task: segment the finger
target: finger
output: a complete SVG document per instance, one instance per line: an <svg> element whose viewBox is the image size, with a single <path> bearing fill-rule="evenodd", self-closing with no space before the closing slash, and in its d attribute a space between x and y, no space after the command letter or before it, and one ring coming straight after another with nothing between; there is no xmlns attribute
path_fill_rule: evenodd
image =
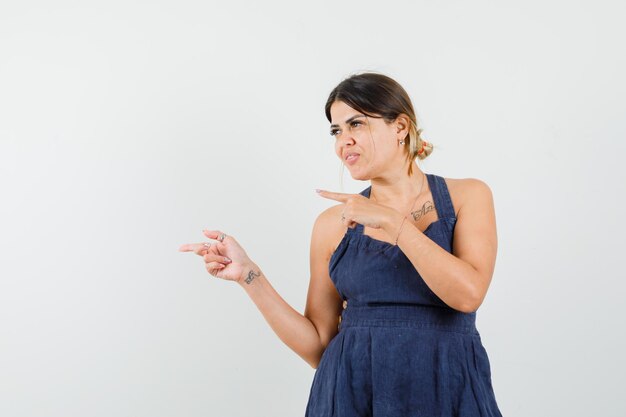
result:
<svg viewBox="0 0 626 417"><path fill-rule="evenodd" d="M180 246L179 249L180 252L193 252L198 255L203 255L213 250L214 252L216 244L212 242L209 243L205 242L200 243L186 244Z"/></svg>
<svg viewBox="0 0 626 417"><path fill-rule="evenodd" d="M347 219L349 218L344 218L342 221L343 224L347 227L351 229L355 228L357 224L358 223L352 220Z"/></svg>
<svg viewBox="0 0 626 417"><path fill-rule="evenodd" d="M352 197L356 195L357 194L331 192L323 190L318 190L318 194L323 197L326 198L338 201L345 203L346 202Z"/></svg>
<svg viewBox="0 0 626 417"><path fill-rule="evenodd" d="M205 262L218 262L222 264L228 264L232 262L232 261L229 257L213 254L207 254L203 255Z"/></svg>
<svg viewBox="0 0 626 417"><path fill-rule="evenodd" d="M219 253L224 253L226 250L226 245L219 241L215 243L214 246L218 254Z"/></svg>
<svg viewBox="0 0 626 417"><path fill-rule="evenodd" d="M214 243L210 242L204 242L202 243L198 243L196 244L194 249L194 253L201 256L207 253L215 251L213 249Z"/></svg>
<svg viewBox="0 0 626 417"><path fill-rule="evenodd" d="M226 265L218 263L219 262L210 262L205 265L205 268L209 274L213 275L214 276L218 276L218 273L226 267Z"/></svg>
<svg viewBox="0 0 626 417"><path fill-rule="evenodd" d="M224 235L224 239L228 238L229 236L221 231L219 230L211 230L203 229L203 234L207 237L221 242L220 236Z"/></svg>
<svg viewBox="0 0 626 417"><path fill-rule="evenodd" d="M180 246L179 249L180 252L193 252L201 256L202 252L208 252L209 247L205 246L204 243L196 243L192 244L185 244Z"/></svg>

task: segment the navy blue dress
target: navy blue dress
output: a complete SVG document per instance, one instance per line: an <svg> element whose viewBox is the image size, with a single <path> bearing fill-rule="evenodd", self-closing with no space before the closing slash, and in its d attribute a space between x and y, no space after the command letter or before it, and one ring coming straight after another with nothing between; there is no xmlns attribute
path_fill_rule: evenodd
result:
<svg viewBox="0 0 626 417"><path fill-rule="evenodd" d="M323 354L314 376L306 409L305 417L501 417L492 387L490 364L475 323L476 313L464 313L450 308L430 289L398 246L364 235L362 224L348 230L330 259L329 274L344 302L344 308L339 319L338 334L331 340ZM438 217L423 233L447 251L451 252L456 217L445 180L435 174L426 174ZM360 193L369 198L371 186Z"/></svg>

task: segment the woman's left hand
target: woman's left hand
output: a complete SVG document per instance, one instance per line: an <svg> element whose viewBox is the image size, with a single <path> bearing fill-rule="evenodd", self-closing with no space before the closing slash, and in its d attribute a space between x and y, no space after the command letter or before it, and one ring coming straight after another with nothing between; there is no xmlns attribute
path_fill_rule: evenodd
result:
<svg viewBox="0 0 626 417"><path fill-rule="evenodd" d="M345 206L343 211L342 222L350 228L354 228L358 223L368 227L379 229L384 228L398 218L402 218L401 214L393 208L379 204L360 194L339 193L322 190L318 190L319 195L323 197L344 203Z"/></svg>

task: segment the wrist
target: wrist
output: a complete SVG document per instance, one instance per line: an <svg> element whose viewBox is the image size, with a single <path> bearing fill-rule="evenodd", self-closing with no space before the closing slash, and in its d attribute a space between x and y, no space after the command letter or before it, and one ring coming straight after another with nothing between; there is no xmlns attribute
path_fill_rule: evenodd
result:
<svg viewBox="0 0 626 417"><path fill-rule="evenodd" d="M242 286L247 286L251 284L260 277L261 271L259 267L255 263L251 263L245 265L242 269L242 274L237 282Z"/></svg>
<svg viewBox="0 0 626 417"><path fill-rule="evenodd" d="M402 222L405 221L405 216L394 210L393 209L393 213L391 213L383 223L383 228L388 235L395 238L399 229L400 229Z"/></svg>

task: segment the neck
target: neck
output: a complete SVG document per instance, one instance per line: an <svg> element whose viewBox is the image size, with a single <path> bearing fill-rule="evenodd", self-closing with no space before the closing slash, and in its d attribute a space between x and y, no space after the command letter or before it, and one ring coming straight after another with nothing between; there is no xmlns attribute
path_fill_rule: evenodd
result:
<svg viewBox="0 0 626 417"><path fill-rule="evenodd" d="M424 193L428 188L427 179L423 172L414 164L411 176L406 175L406 167L399 171L371 179L371 185L370 198L381 204L393 207L405 206L413 202L418 198L418 194Z"/></svg>

